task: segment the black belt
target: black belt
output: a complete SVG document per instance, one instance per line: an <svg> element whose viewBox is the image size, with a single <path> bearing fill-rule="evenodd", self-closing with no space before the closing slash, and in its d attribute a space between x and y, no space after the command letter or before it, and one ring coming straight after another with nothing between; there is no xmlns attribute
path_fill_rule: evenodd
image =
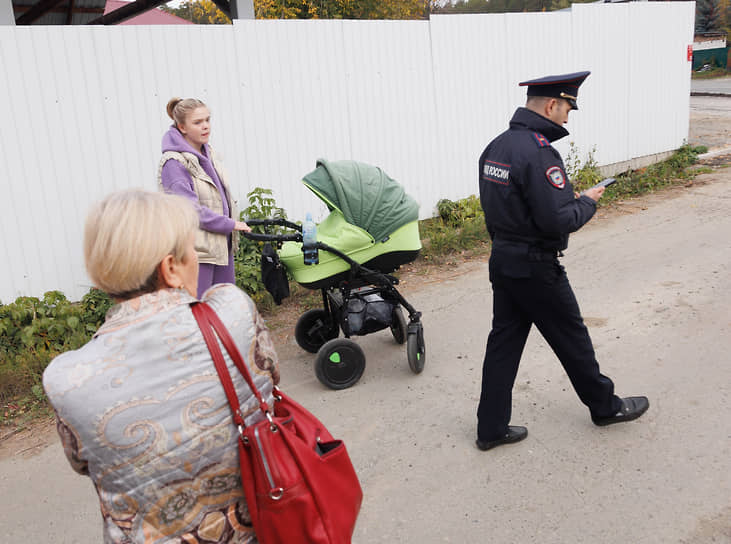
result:
<svg viewBox="0 0 731 544"><path fill-rule="evenodd" d="M528 252L528 256L529 260L538 261L550 261L558 258L563 256L563 253L559 250L548 250L536 248L531 248Z"/></svg>
<svg viewBox="0 0 731 544"><path fill-rule="evenodd" d="M493 242L493 246L498 246L505 244L510 246L526 248L527 250L528 257L534 260L552 260L563 255L562 250L544 248L527 241L508 238L497 233L495 240Z"/></svg>

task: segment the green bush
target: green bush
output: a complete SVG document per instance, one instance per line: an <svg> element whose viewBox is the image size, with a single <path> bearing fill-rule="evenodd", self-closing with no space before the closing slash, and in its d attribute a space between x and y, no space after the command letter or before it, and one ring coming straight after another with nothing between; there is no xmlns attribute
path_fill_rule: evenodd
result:
<svg viewBox="0 0 731 544"><path fill-rule="evenodd" d="M705 153L708 149L703 146L693 146L685 145L675 151L672 156L665 160L640 169L629 171L615 176L618 182L607 188L598 205L600 207L621 199L641 195L692 177L696 174L686 169L695 163L699 154ZM578 156L578 151L572 141L565 163L566 171L576 191L581 193L603 179L594 157L594 149L588 153L584 161Z"/></svg>
<svg viewBox="0 0 731 544"><path fill-rule="evenodd" d="M452 201L448 199L442 199L437 202L437 211L443 222L447 225L455 227L461 227L466 220L478 217L483 214L479 198L475 194L468 197L457 201Z"/></svg>
<svg viewBox="0 0 731 544"><path fill-rule="evenodd" d="M234 259L236 285L249 294L258 305L266 307L274 303L266 290L261 280L261 251L264 243L251 240L241 235ZM256 188L247 194L249 206L240 213L240 220L245 221L249 219L286 219L287 215L283 208L276 206L276 200L272 197L271 189ZM263 234L265 233L274 234L281 232L281 227L268 227L268 233L264 226L257 225L252 227L252 232Z"/></svg>
<svg viewBox="0 0 731 544"><path fill-rule="evenodd" d="M468 197L455 201L444 199L439 200L437 204L438 217L420 221L420 234L424 241L423 258L433 261L463 251L489 246L489 238L485 227L484 216L479 198L473 194Z"/></svg>
<svg viewBox="0 0 731 544"><path fill-rule="evenodd" d="M588 152L586 158L582 161L578 153L578 149L574 143L570 141L570 149L564 164L566 172L573 186L575 191L580 192L589 188L596 184L602 177L594 156L595 148Z"/></svg>
<svg viewBox="0 0 731 544"><path fill-rule="evenodd" d="M103 322L107 311L113 304L112 299L102 291L93 288L79 303L72 303L59 291L47 291L41 299L34 297L18 297L12 304L0 305L0 402L5 402L16 396L31 393L42 398L41 377L48 363L57 355L69 350L77 349L87 342Z"/></svg>
<svg viewBox="0 0 731 544"><path fill-rule="evenodd" d="M598 205L605 205L621 199L638 196L690 179L697 174L687 167L697 163L697 156L707 151L706 147L685 145L680 148L668 159L637 170L626 172L617 176L617 183L609 187L600 201Z"/></svg>

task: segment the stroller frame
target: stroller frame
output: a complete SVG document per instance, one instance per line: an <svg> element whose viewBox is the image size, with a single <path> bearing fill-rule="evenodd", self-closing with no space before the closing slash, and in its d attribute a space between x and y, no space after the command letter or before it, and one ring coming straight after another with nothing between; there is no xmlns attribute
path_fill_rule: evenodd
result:
<svg viewBox="0 0 731 544"><path fill-rule="evenodd" d="M373 269L356 261L338 249L319 241L314 245L318 251L327 251L344 260L350 268L344 272L335 275L331 282L306 288L321 289L323 309L313 309L306 312L300 317L295 328L295 338L300 347L311 353L316 353L315 372L320 382L333 389L344 389L356 384L365 370L365 356L361 347L351 340L348 311L348 303L352 298L374 295L393 305L390 325L355 335L365 335L389 326L397 344L407 344L407 359L411 371L417 374L422 372L426 359L426 353L421 315L401 294L395 286L399 284L399 279L388 273ZM250 240L276 243L279 250L284 241L302 242L302 226L284 219L251 219L246 222L251 226L263 226L265 230L269 227L278 226L293 230L294 234L275 234L241 233ZM408 312L408 324L401 311L401 306ZM341 330L346 338L338 338ZM395 264L389 273L401 265Z"/></svg>

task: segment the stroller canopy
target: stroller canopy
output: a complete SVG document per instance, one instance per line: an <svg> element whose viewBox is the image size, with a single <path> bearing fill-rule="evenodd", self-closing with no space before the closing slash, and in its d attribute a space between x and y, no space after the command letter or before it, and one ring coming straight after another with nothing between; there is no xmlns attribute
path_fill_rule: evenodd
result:
<svg viewBox="0 0 731 544"><path fill-rule="evenodd" d="M381 241L400 227L418 219L418 205L415 200L406 194L402 186L383 172L380 168L355 161L328 161L319 158L316 169L303 178L303 183L328 205L331 210L335 208L341 211L347 221L367 231L377 241Z"/></svg>

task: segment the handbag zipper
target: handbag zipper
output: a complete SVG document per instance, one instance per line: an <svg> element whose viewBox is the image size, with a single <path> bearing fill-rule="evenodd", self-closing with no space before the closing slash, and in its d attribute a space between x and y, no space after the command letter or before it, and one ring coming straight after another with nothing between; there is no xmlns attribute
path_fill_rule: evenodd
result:
<svg viewBox="0 0 731 544"><path fill-rule="evenodd" d="M257 445L260 455L270 487L269 497L274 500L278 500L282 498L283 494L283 489L280 487L275 487L275 484L267 458L261 440L259 432L259 427L255 427L254 434Z"/></svg>

